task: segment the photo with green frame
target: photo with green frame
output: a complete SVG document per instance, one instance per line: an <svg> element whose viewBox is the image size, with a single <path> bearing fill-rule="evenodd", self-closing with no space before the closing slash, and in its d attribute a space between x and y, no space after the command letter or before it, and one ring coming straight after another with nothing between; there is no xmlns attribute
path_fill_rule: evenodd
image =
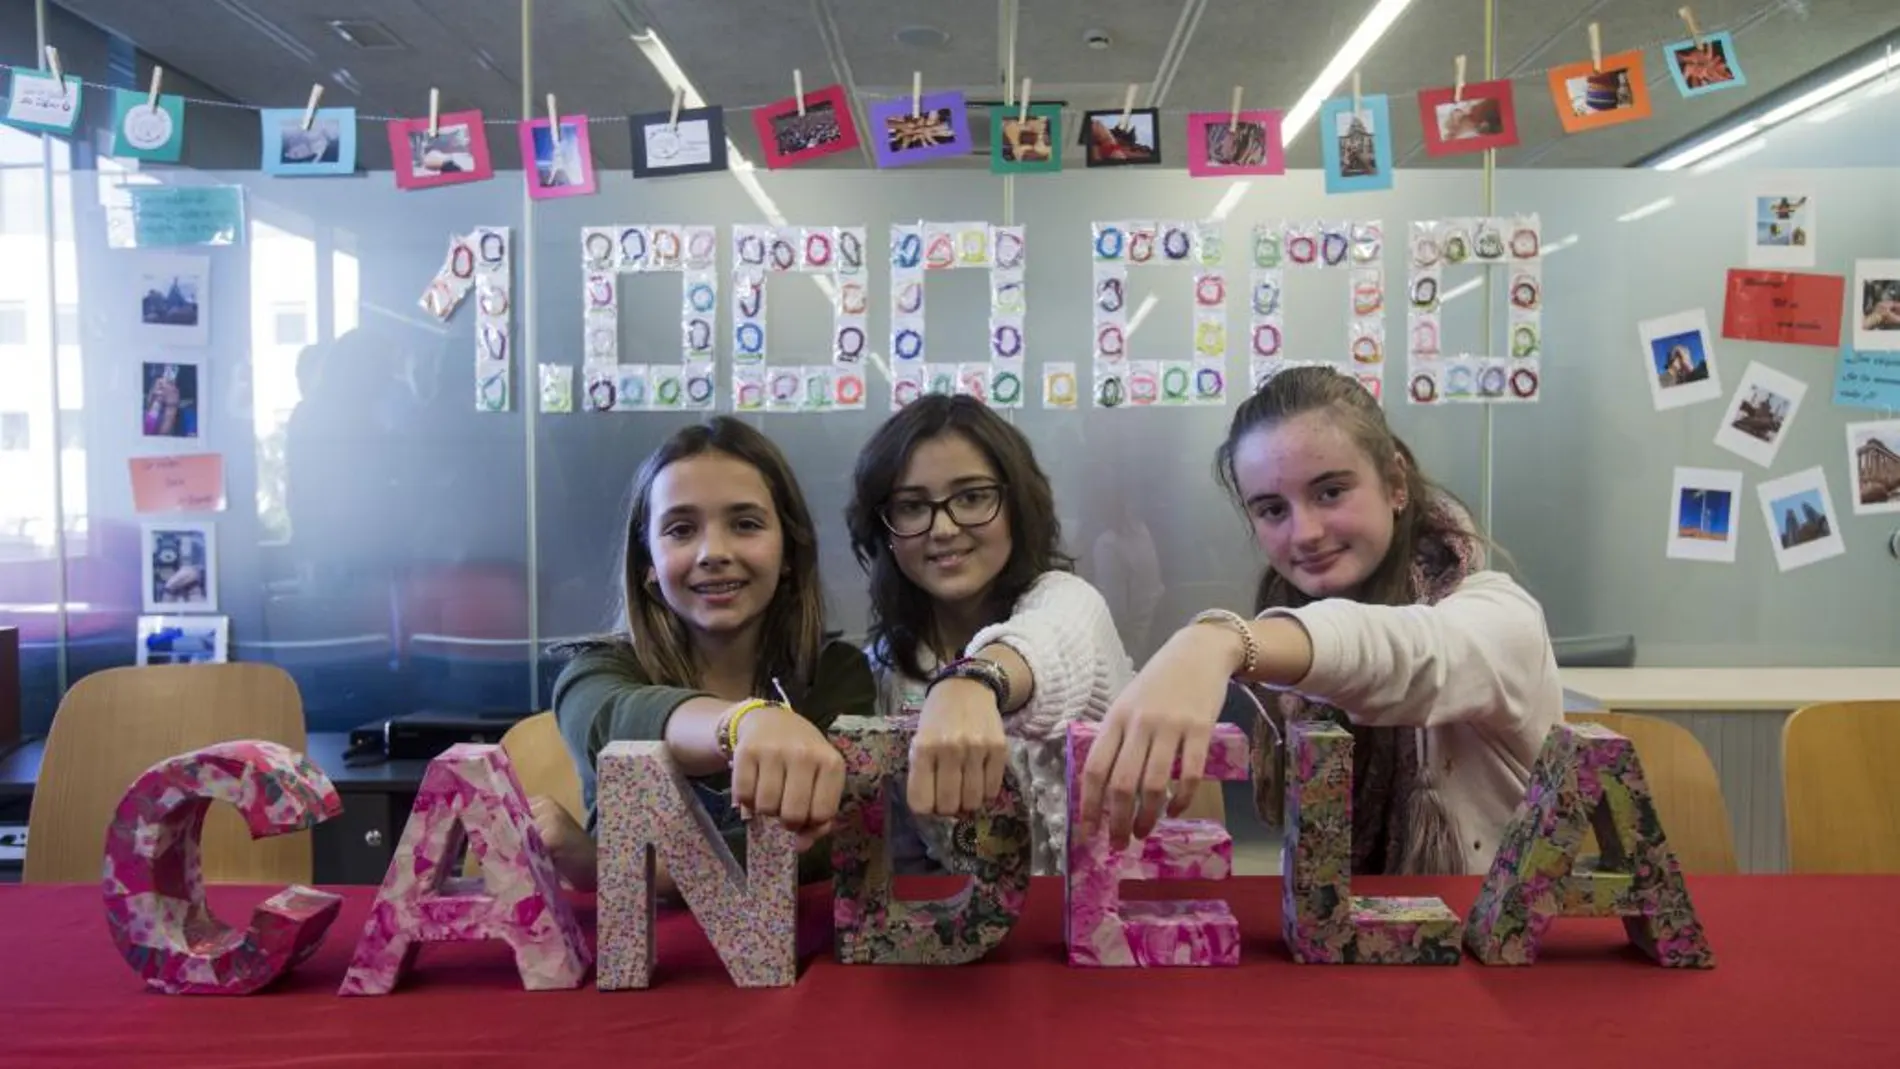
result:
<svg viewBox="0 0 1900 1069"><path fill-rule="evenodd" d="M998 174L1059 172L1062 168L1061 104L1032 104L1024 122L1022 105L999 105L991 107L991 171Z"/></svg>

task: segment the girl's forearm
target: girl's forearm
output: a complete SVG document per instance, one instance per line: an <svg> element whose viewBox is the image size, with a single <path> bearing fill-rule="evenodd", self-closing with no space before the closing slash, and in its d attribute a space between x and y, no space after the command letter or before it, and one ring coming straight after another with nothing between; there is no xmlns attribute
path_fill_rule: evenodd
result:
<svg viewBox="0 0 1900 1069"><path fill-rule="evenodd" d="M722 720L734 704L714 698L693 698L676 707L665 723L664 736L670 756L687 776L705 776L728 769L728 760L720 749L718 733Z"/></svg>

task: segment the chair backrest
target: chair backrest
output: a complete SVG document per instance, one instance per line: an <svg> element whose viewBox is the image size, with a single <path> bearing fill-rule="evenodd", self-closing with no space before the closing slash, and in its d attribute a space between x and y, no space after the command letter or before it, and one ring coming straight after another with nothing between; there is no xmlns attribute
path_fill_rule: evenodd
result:
<svg viewBox="0 0 1900 1069"><path fill-rule="evenodd" d="M116 807L133 781L152 765L176 755L224 741L258 738L303 752L308 744L299 693L292 679L279 667L261 664L202 664L113 668L87 675L71 688L60 703L48 736L32 803L23 879L27 883L94 882L100 880L106 831ZM254 840L233 808L214 804L207 817L202 838L202 869L207 882L282 884L312 881L312 850L309 831Z"/></svg>
<svg viewBox="0 0 1900 1069"><path fill-rule="evenodd" d="M1783 788L1790 867L1796 873L1900 873L1900 705L1900 700L1817 703L1798 709L1785 721L1782 742Z"/></svg>
<svg viewBox="0 0 1900 1069"><path fill-rule="evenodd" d="M500 743L512 764L525 793L531 798L538 795L549 796L579 822L585 823L585 808L582 801L580 780L552 712L541 712L517 721L503 736Z"/></svg>
<svg viewBox="0 0 1900 1069"><path fill-rule="evenodd" d="M1569 713L1567 720L1596 722L1630 739L1642 764L1659 817L1671 847L1684 871L1692 873L1726 874L1738 871L1731 823L1716 771L1706 751L1690 731L1668 720L1635 714L1600 712ZM1589 853L1598 851L1593 834L1584 847Z"/></svg>

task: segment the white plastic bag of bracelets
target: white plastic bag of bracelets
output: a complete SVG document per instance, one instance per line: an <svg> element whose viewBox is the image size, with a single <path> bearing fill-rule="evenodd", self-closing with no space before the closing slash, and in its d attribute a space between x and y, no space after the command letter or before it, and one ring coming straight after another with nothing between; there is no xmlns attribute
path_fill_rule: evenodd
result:
<svg viewBox="0 0 1900 1069"><path fill-rule="evenodd" d="M1352 364L1356 367L1375 367L1384 361L1385 341L1385 326L1382 318L1355 318L1349 321L1349 348Z"/></svg>
<svg viewBox="0 0 1900 1069"><path fill-rule="evenodd" d="M567 365L551 364L539 364L539 409L541 413L556 414L573 413L573 368Z"/></svg>

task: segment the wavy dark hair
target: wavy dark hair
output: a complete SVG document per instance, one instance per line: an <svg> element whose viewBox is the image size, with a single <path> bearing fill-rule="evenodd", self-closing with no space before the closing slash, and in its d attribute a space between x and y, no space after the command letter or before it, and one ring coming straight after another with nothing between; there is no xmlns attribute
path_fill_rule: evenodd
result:
<svg viewBox="0 0 1900 1069"><path fill-rule="evenodd" d="M891 536L880 517L916 447L924 441L948 433L961 434L982 452L1005 485L1003 511L1011 528L1012 546L1010 558L987 592L983 615L986 623L1000 622L1041 575L1052 570L1073 571L1073 560L1061 550L1061 532L1051 487L1025 435L985 405L970 396L931 394L907 405L881 425L860 452L855 468L853 496L845 514L854 556L870 577L870 645L880 660L913 678L925 677L918 654L929 635L933 619L931 597L902 573L890 549Z"/></svg>
<svg viewBox="0 0 1900 1069"><path fill-rule="evenodd" d="M1428 525L1444 514L1427 507L1435 498L1458 506L1454 513L1469 514L1455 497L1425 476L1408 446L1390 428L1378 401L1352 377L1323 366L1301 366L1279 372L1240 405L1230 423L1228 435L1215 454L1215 475L1239 507L1245 507L1234 466L1235 449L1247 435L1310 412L1324 412L1370 459L1388 490L1404 489L1406 504L1396 517L1392 542L1382 560L1361 586L1356 601L1387 605L1408 605L1416 602L1420 593L1413 589L1412 566L1416 545L1428 535L1468 536L1491 548L1496 548L1474 530L1434 531ZM1314 600L1268 565L1256 588L1255 612L1275 607L1298 607Z"/></svg>
<svg viewBox="0 0 1900 1069"><path fill-rule="evenodd" d="M699 676L687 627L645 577L655 563L649 542L652 519L651 490L660 473L671 464L701 455L722 454L754 467L767 485L782 534L785 567L762 623L759 658L753 682L755 695L772 696L772 679L779 679L795 702L811 681L824 639L823 596L814 523L800 486L783 453L764 433L728 415L682 428L650 453L633 479L621 565L618 632L563 645L556 651L570 654L585 648L611 647L630 651L642 674L653 684L691 688L699 686Z"/></svg>

